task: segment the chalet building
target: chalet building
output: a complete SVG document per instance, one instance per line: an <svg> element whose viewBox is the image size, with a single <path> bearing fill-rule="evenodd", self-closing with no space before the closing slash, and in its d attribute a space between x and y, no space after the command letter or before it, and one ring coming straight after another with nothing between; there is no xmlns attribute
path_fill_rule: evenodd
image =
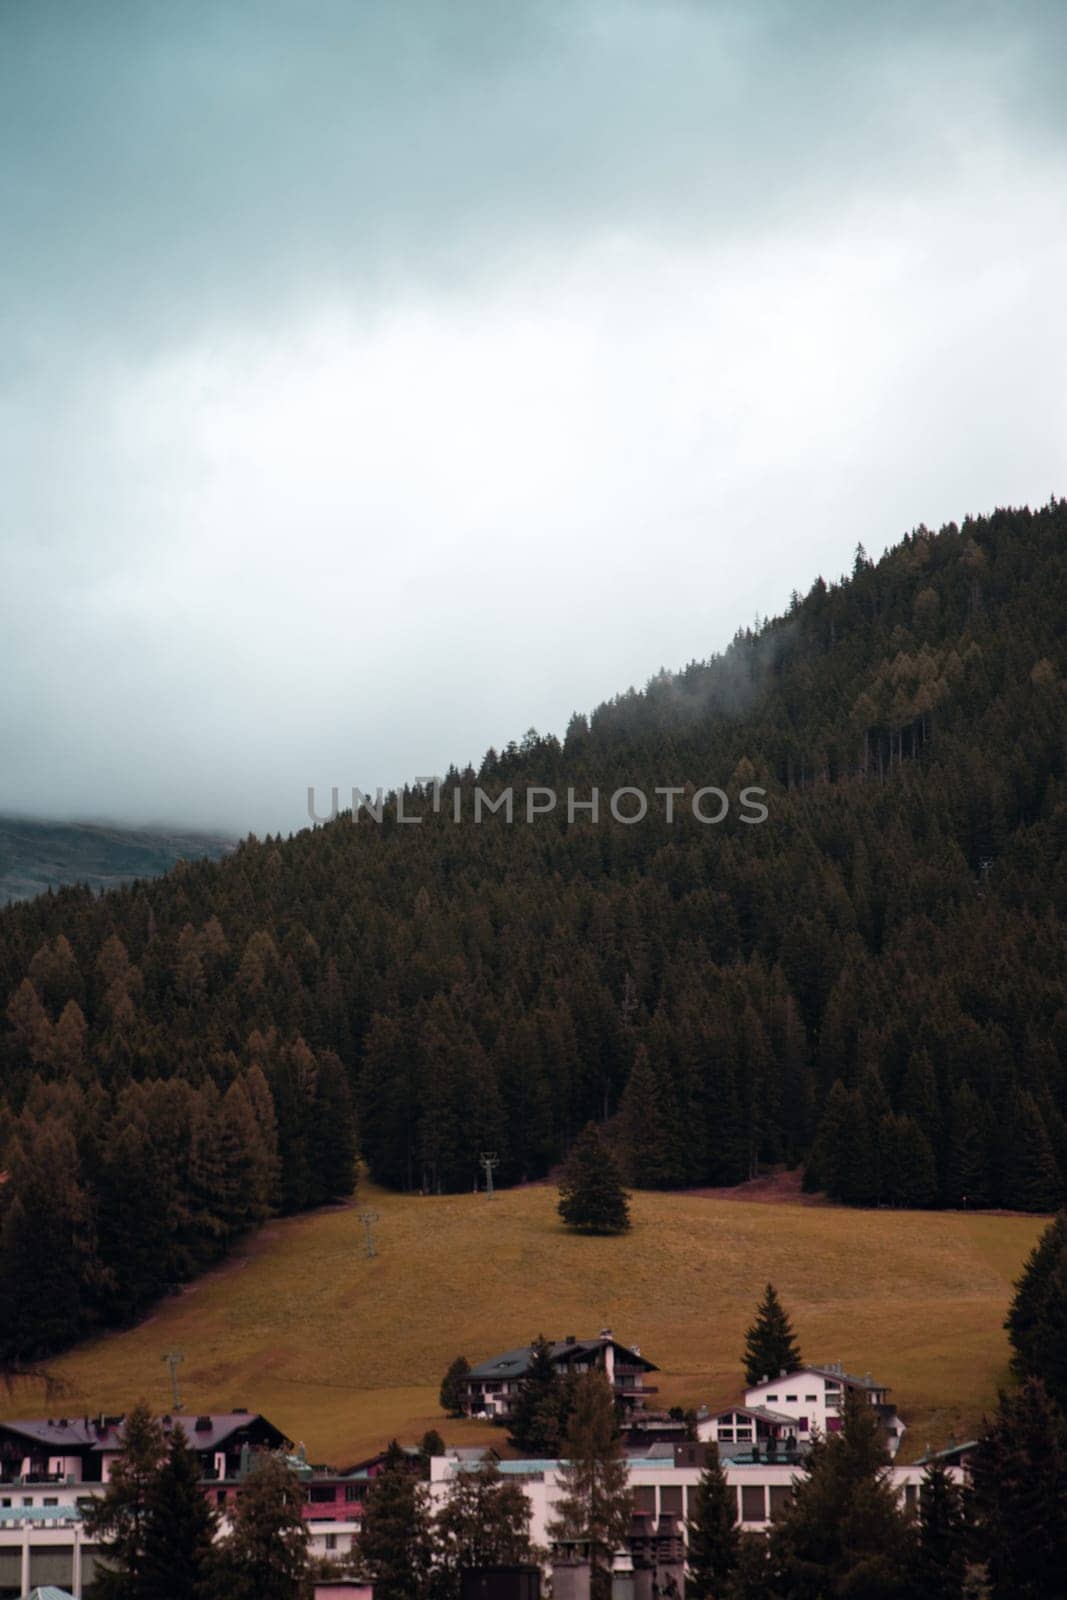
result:
<svg viewBox="0 0 1067 1600"><path fill-rule="evenodd" d="M634 1347L628 1347L615 1340L610 1329L603 1329L596 1339L580 1339L572 1334L550 1345L552 1363L563 1373L580 1373L594 1368L604 1372L625 1412L631 1414L644 1408L648 1396L658 1391L645 1382L645 1374L659 1370ZM466 1415L505 1421L509 1419L522 1381L530 1367L533 1346L528 1344L474 1365L464 1382L463 1409Z"/></svg>
<svg viewBox="0 0 1067 1600"><path fill-rule="evenodd" d="M48 1503L8 1493L16 1489L47 1494L49 1490L108 1483L111 1464L122 1448L124 1417L104 1416L0 1422L0 1505ZM290 1443L283 1434L260 1415L239 1411L222 1414L163 1417L164 1429L181 1424L191 1448L198 1454L204 1480L234 1478L247 1466L253 1451L281 1449Z"/></svg>
<svg viewBox="0 0 1067 1600"><path fill-rule="evenodd" d="M91 1592L97 1565L98 1549L83 1533L84 1505L105 1491L113 1461L121 1449L124 1418L118 1415L87 1418L0 1422L0 1600L21 1600L35 1587L68 1592L79 1600ZM258 1453L292 1448L285 1435L261 1415L238 1411L222 1414L164 1417L166 1430L180 1423L200 1461L202 1488L226 1522ZM347 1556L360 1532L368 1483L384 1467L384 1453L341 1473L309 1465L302 1452L288 1460L304 1487L303 1513L313 1557Z"/></svg>
<svg viewBox="0 0 1067 1600"><path fill-rule="evenodd" d="M745 1406L795 1419L798 1439L805 1442L817 1430L823 1434L841 1431L846 1390L858 1391L878 1411L884 1426L890 1455L895 1457L906 1426L898 1415L895 1405L888 1401L888 1387L875 1381L869 1373L860 1377L845 1372L839 1362L823 1366L804 1367L791 1373L782 1372L775 1378L766 1378L745 1391Z"/></svg>

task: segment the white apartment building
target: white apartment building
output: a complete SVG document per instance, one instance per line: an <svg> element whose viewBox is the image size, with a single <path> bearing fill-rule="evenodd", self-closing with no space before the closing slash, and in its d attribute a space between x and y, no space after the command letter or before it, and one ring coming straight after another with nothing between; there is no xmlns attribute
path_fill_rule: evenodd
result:
<svg viewBox="0 0 1067 1600"><path fill-rule="evenodd" d="M669 1456L632 1458L627 1462L636 1510L657 1517L672 1516L685 1520L691 1513L693 1496L702 1472L700 1448L680 1445ZM804 1470L797 1462L725 1460L723 1464L728 1484L736 1492L738 1521L745 1531L766 1531L772 1519L788 1502L793 1481ZM502 1475L520 1482L532 1507L530 1536L535 1545L549 1546L548 1524L557 1516L556 1505L562 1494L559 1460L502 1461L497 1464ZM459 1472L472 1469L470 1460L449 1454L431 1459L431 1499L435 1508L446 1499L450 1482ZM910 1507L916 1504L924 1467L920 1464L890 1468L893 1483L902 1501ZM956 1464L949 1468L956 1480L962 1480L962 1469Z"/></svg>
<svg viewBox="0 0 1067 1600"><path fill-rule="evenodd" d="M883 1421L889 1453L895 1457L906 1427L888 1397L888 1387L876 1382L869 1373L862 1377L845 1372L839 1362L822 1366L815 1365L766 1379L745 1391L745 1406L795 1419L799 1441L809 1440L816 1430L823 1435L841 1430L845 1392L850 1389L861 1392L878 1411Z"/></svg>

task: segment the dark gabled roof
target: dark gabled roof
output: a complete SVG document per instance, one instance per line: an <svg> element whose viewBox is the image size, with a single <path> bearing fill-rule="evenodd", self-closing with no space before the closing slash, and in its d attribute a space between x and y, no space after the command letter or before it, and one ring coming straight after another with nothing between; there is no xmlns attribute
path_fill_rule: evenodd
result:
<svg viewBox="0 0 1067 1600"><path fill-rule="evenodd" d="M610 1343L618 1356L628 1363L637 1365L646 1371L659 1371L655 1365L629 1347L616 1340L588 1339L558 1340L550 1343L549 1348L552 1361L562 1364L576 1356L594 1353L606 1343ZM508 1351L483 1361L471 1367L468 1377L476 1381L516 1379L522 1377L529 1368L533 1344Z"/></svg>
<svg viewBox="0 0 1067 1600"><path fill-rule="evenodd" d="M0 1422L0 1432L6 1429L34 1444L59 1452L84 1450L113 1451L121 1448L124 1418L109 1417L99 1422L93 1418L15 1420ZM165 1426L181 1424L191 1448L199 1451L219 1448L236 1434L255 1425L281 1443L286 1436L259 1414L237 1412L233 1413L172 1416L163 1420Z"/></svg>

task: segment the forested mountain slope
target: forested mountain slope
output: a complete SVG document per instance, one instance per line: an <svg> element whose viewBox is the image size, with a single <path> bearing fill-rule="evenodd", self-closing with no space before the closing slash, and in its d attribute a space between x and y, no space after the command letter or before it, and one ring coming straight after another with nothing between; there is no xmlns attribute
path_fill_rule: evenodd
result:
<svg viewBox="0 0 1067 1600"><path fill-rule="evenodd" d="M9 1024L0 1046L9 1182L0 1186L0 1338L8 1355L29 1356L140 1308L164 1285L200 1268L273 1206L292 1211L343 1191L351 1169L350 1096L371 1173L391 1186L469 1189L482 1149L499 1152L498 1182L543 1175L588 1118L610 1119L635 1182L649 1188L734 1182L763 1162L806 1160L811 1179L847 1202L1047 1209L1062 1197L1067 1166L1067 956L1065 952L1067 501L912 534L875 565L859 551L851 578L795 597L787 615L738 636L727 652L573 719L563 742L533 735L446 781L439 813L425 794L406 797L417 826L361 813L287 839L249 840L221 863L198 863L100 899L72 890L0 914L0 982ZM649 794L648 817L629 827L607 815L607 795L624 784ZM694 818L690 791L717 783L732 799L726 820L713 826ZM515 792L515 820L471 817L473 786ZM521 820L527 786L556 785L561 805L530 823ZM601 817L566 819L565 788L602 790ZM738 801L744 787L766 788L767 822L751 825ZM656 787L685 786L668 824ZM451 787L459 785L462 821L453 821Z"/></svg>

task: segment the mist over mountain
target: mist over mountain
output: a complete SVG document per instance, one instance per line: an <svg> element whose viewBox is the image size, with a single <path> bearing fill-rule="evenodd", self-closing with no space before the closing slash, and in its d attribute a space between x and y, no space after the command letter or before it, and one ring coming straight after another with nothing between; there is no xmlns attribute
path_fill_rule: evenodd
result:
<svg viewBox="0 0 1067 1600"><path fill-rule="evenodd" d="M364 809L289 837L250 838L222 859L193 861L103 896L72 888L0 912L0 991L8 1022L0 1042L0 1163L11 1175L0 1191L0 1348L21 1360L145 1307L165 1286L200 1270L271 1211L295 1211L350 1191L357 1150L382 1184L432 1192L471 1189L481 1150L496 1150L500 1184L544 1176L590 1120L604 1124L634 1185L665 1189L738 1183L769 1164L803 1165L808 1183L849 1204L1050 1209L1063 1199L1067 1174L1067 793L1067 500L913 532L875 564L858 545L850 577L794 595L786 614L739 632L730 648L573 717L563 740L534 731L443 779L440 795L410 789L375 818ZM627 787L650 801L634 824L613 816L609 797ZM743 792L761 791L765 822L745 818ZM499 806L476 822L479 789Z"/></svg>
<svg viewBox="0 0 1067 1600"><path fill-rule="evenodd" d="M0 905L31 898L50 889L79 884L100 892L140 878L159 876L179 860L216 859L232 847L235 841L221 834L128 828L104 823L59 822L0 816Z"/></svg>

